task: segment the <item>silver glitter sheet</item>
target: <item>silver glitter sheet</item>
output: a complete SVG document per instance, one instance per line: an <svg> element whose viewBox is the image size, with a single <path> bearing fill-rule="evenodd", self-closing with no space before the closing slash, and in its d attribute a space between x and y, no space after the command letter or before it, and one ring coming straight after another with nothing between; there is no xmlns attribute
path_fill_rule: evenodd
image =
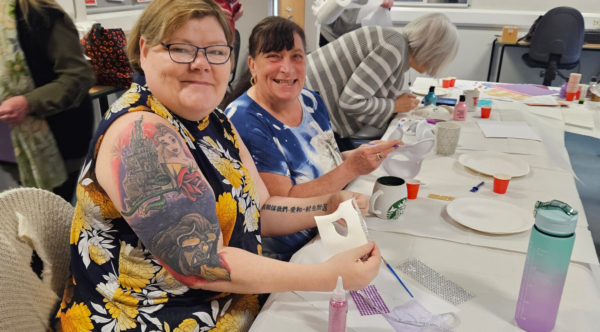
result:
<svg viewBox="0 0 600 332"><path fill-rule="evenodd" d="M412 258L398 267L401 271L416 280L431 291L454 305L458 305L467 301L475 297L475 295L466 290L449 279L440 274L416 258Z"/></svg>

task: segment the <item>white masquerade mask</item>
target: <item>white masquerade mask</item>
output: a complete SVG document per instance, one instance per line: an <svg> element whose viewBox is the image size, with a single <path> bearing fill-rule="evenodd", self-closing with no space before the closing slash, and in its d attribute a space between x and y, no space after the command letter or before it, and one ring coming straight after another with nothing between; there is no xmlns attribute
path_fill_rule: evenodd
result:
<svg viewBox="0 0 600 332"><path fill-rule="evenodd" d="M421 120L416 123L416 128L413 129L416 133L417 142L413 144L408 144L401 146L395 151L389 154L382 164L383 168L388 174L405 179L413 178L417 176L422 166L422 162L427 154L433 148L435 141L435 136L432 131L434 127L425 120ZM397 139L401 140L404 134L401 125L390 135L389 140ZM393 159L399 155L403 157L400 159Z"/></svg>
<svg viewBox="0 0 600 332"><path fill-rule="evenodd" d="M353 198L340 204L337 210L332 214L324 216L315 216L316 223L324 246L329 252L332 255L366 244L369 240L368 232L366 224L357 207L356 200ZM335 221L343 218L347 224L347 236L340 235L336 229ZM336 227L344 227L340 225Z"/></svg>

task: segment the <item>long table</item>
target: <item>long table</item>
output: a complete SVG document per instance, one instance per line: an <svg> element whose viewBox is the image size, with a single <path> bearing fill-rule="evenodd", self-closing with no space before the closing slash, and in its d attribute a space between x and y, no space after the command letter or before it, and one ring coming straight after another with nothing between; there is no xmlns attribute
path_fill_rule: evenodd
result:
<svg viewBox="0 0 600 332"><path fill-rule="evenodd" d="M557 199L567 202L580 211L574 250L562 299L555 331L596 331L600 325L600 269L585 215L575 184L575 180L564 144L564 123L530 113L530 107L518 103L496 102L490 121L525 121L541 136L543 142L508 139L486 139L477 125L478 114L469 112L467 121L461 124L461 135L457 152L451 157L436 156L432 151L427 157L417 178L427 184L420 189L418 199L408 202L405 214L397 221L388 222L372 216L366 218L371 238L379 245L386 260L395 267L411 258L416 258L475 295L474 299L456 306L451 305L432 293L415 280L395 269L420 303L433 313L456 312L462 321L455 331L521 331L513 321L530 231L512 235L492 235L473 231L452 220L444 210L448 202L426 198L431 193L456 197L480 197L501 200L532 211L535 201ZM325 303L331 294L321 293L288 292L271 295L250 331L327 331L328 316ZM530 164L531 171L527 176L511 180L507 194L499 195L492 192L492 179L465 168L457 160L460 155L475 151L496 151L512 154ZM410 300L401 286L393 278L389 270L382 266L378 276L373 282L390 309ZM364 316L349 316L349 331L395 331L380 315ZM323 262L330 257L323 248L321 241L318 237L293 256L291 262L304 264ZM387 174L381 168L368 175L358 177L346 189L371 195L376 178ZM470 193L470 188L483 180L487 183L476 194ZM397 120L391 122L384 139L396 128ZM431 81L419 79L414 85L430 86ZM355 313L355 306L349 296L350 313ZM453 98L461 92L454 88Z"/></svg>

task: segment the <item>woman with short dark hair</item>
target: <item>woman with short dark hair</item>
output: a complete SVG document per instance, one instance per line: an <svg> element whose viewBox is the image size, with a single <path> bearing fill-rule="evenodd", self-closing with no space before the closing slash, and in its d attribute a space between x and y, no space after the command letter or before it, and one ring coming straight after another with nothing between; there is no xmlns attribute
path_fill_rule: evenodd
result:
<svg viewBox="0 0 600 332"><path fill-rule="evenodd" d="M340 153L333 134L327 109L318 93L303 88L306 77L305 47L304 32L296 23L280 17L267 17L255 26L249 40L249 56L248 60L251 79L241 84L252 83L251 87L227 107L226 112L236 127L254 160L260 175L272 196L309 197L334 193L342 189L357 176L370 173L378 167L389 153L395 150L394 145L402 143L395 140L370 146L365 145L355 151ZM289 260L291 256L318 233L314 227L289 235L264 239L264 254L282 260Z"/></svg>

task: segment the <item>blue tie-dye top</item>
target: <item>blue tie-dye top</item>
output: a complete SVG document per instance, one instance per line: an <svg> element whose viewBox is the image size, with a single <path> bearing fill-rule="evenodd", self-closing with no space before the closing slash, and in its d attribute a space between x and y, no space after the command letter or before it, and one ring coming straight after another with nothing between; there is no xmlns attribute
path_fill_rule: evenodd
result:
<svg viewBox="0 0 600 332"><path fill-rule="evenodd" d="M293 185L304 183L315 179L325 174L341 164L342 158L334 138L326 107L320 96L315 92L304 88L299 98L302 104L303 115L301 124L296 127L289 127L278 120L245 93L229 105L225 111L234 125L253 158L259 172L268 172L289 177ZM263 254L283 260L289 260L293 254L317 234L317 230L314 228L291 235L267 239L263 239Z"/></svg>

